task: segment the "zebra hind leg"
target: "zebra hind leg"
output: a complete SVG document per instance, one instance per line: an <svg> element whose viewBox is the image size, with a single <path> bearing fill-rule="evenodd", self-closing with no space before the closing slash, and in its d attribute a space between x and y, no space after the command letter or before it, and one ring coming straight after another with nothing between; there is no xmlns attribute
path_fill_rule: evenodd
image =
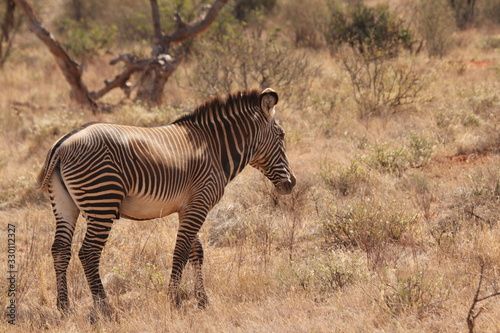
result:
<svg viewBox="0 0 500 333"><path fill-rule="evenodd" d="M203 259L203 251L197 234L208 212L208 207L202 203L196 206L188 206L183 212L179 212L179 227L176 239L175 249L173 255L172 270L168 289L168 293L172 307L180 308L179 286L184 268L190 257L195 267L195 272L201 272L201 268ZM203 288L198 288L199 284L203 285L202 274L196 273L199 277L196 282L197 296L199 303L206 303L206 295Z"/></svg>
<svg viewBox="0 0 500 333"><path fill-rule="evenodd" d="M194 269L194 273L195 283L194 287L195 291L195 296L198 301L198 307L203 309L208 305L209 301L205 291L204 284L202 268L204 258L204 254L202 245L197 234L194 240L193 240L189 257L189 261Z"/></svg>
<svg viewBox="0 0 500 333"><path fill-rule="evenodd" d="M87 229L86 234L79 253L79 257L83 267L85 275L91 291L95 308L98 311L108 317L110 317L114 312L113 310L106 300L107 297L103 287L99 272L99 265L102 251L106 242L113 223L113 219L99 219L93 218L88 220Z"/></svg>
<svg viewBox="0 0 500 333"><path fill-rule="evenodd" d="M51 250L53 258L56 276L57 290L57 307L61 312L66 313L69 308L69 301L66 275L69 262L71 258L71 247L75 226L80 212L58 176L58 172L54 172L48 184L48 190L56 222L55 238Z"/></svg>

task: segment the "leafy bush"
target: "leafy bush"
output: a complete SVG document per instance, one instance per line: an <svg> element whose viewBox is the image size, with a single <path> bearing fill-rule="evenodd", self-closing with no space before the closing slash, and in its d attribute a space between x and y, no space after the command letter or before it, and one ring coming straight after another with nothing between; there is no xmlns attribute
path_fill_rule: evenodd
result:
<svg viewBox="0 0 500 333"><path fill-rule="evenodd" d="M403 21L396 17L389 9L388 5L381 5L373 8L360 3L353 6L348 7L347 11L337 8L332 8L332 16L328 33L327 39L331 45L335 45L339 43L347 43L356 48L363 53L372 53L382 50L392 56L396 55L401 47L410 48L413 41L412 33L408 29L403 26Z"/></svg>
<svg viewBox="0 0 500 333"><path fill-rule="evenodd" d="M372 167L382 172L394 174L400 176L408 169L409 165L409 155L408 151L404 146L398 147L392 147L386 143L377 144L372 147L372 154L366 157L367 164Z"/></svg>
<svg viewBox="0 0 500 333"><path fill-rule="evenodd" d="M254 11L258 10L262 10L269 11L274 8L276 4L276 0L238 0L234 8L234 14L237 19L241 21L247 21Z"/></svg>
<svg viewBox="0 0 500 333"><path fill-rule="evenodd" d="M383 143L372 146L372 155L365 156L365 160L368 165L380 171L395 174L400 176L409 168L420 168L427 165L434 151L435 141L429 139L424 136L411 131L406 140L406 144L398 147L393 147L387 143Z"/></svg>
<svg viewBox="0 0 500 333"><path fill-rule="evenodd" d="M96 55L98 51L108 49L116 38L117 28L115 25L105 25L93 22L86 23L83 21L76 21L68 18L58 22L59 30L65 33L63 45L73 54L78 57L85 56L91 56Z"/></svg>
<svg viewBox="0 0 500 333"><path fill-rule="evenodd" d="M428 138L413 131L409 133L407 138L408 142L409 162L410 166L414 168L420 168L426 166L430 160L431 156L434 151L435 145L435 141Z"/></svg>

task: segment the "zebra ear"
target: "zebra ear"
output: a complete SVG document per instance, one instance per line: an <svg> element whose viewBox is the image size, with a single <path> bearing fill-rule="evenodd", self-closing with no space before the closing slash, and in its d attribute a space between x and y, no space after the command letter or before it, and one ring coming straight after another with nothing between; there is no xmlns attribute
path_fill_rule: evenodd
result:
<svg viewBox="0 0 500 333"><path fill-rule="evenodd" d="M261 93L260 98L260 105L262 109L268 117L273 117L274 115L274 107L278 102L278 95L274 90L270 88L267 88Z"/></svg>

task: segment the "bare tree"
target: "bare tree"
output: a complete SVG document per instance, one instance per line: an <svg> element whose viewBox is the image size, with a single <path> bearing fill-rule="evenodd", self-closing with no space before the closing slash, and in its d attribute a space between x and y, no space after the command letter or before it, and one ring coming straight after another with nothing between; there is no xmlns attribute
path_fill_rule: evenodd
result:
<svg viewBox="0 0 500 333"><path fill-rule="evenodd" d="M129 81L134 73L138 73L139 77L137 87L136 100L143 100L152 104L160 104L162 100L162 94L166 83L171 75L177 68L183 57L182 47L178 47L174 54L170 54L172 46L178 44L203 32L211 25L228 0L215 0L212 5L205 6L198 18L191 22L187 23L183 21L179 13L175 13L176 26L175 30L167 34L162 31L157 0L150 0L154 32L151 55L149 58L141 59L131 54L123 54L110 62L111 66L123 61L125 69L112 80L104 80L104 87L95 91L89 92L82 80L82 66L72 59L57 40L44 26L28 0L13 0L26 18L30 28L49 49L71 87L72 96L79 104L90 108L93 112L97 112L98 108L96 101L113 89L120 88L130 97L131 87Z"/></svg>
<svg viewBox="0 0 500 333"><path fill-rule="evenodd" d="M15 4L13 0L5 0L6 8L4 18L1 28L0 35L0 67L2 67L11 51L12 43L15 35L20 26L20 20L16 20L14 13L15 8Z"/></svg>

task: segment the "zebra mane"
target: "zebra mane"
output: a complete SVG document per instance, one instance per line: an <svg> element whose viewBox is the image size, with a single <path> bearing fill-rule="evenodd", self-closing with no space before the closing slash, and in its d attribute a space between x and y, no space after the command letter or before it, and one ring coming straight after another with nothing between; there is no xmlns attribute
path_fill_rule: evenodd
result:
<svg viewBox="0 0 500 333"><path fill-rule="evenodd" d="M173 124L177 123L201 120L211 113L220 115L227 114L233 114L235 110L240 111L242 106L247 107L244 109L248 109L248 106L258 106L260 101L260 91L254 89L250 90L240 91L236 93L233 93L224 98L219 96L209 99L203 104L199 106L192 112L182 116L173 122Z"/></svg>

